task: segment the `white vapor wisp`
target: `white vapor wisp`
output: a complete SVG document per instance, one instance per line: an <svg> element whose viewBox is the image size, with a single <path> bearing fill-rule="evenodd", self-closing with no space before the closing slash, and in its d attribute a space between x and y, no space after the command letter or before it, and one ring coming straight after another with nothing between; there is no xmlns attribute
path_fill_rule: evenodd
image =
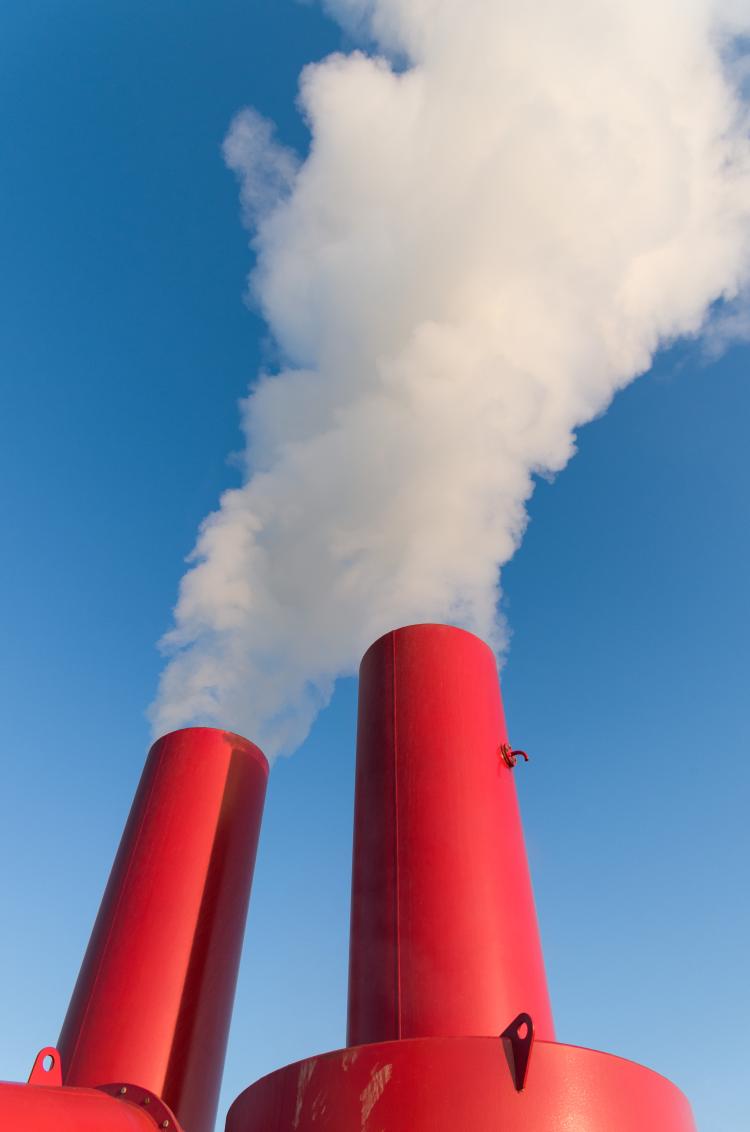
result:
<svg viewBox="0 0 750 1132"><path fill-rule="evenodd" d="M575 452L575 429L604 411L616 391L647 370L660 343L701 332L716 300L732 304L750 279L750 154L741 47L750 26L750 5L711 0L328 0L327 11L381 54L337 54L303 71L300 98L312 141L303 161L274 141L272 127L251 109L237 114L224 145L225 161L237 175L256 262L250 286L278 348L280 372L261 374L243 407L247 447L244 486L224 493L218 510L203 522L164 645L170 656L151 715L157 732L192 723L216 723L253 737L273 756L300 744L339 675L353 673L364 648L381 633L404 623L437 620L466 626L502 650L506 636L498 614L499 570L519 546L535 475L559 472Z"/></svg>

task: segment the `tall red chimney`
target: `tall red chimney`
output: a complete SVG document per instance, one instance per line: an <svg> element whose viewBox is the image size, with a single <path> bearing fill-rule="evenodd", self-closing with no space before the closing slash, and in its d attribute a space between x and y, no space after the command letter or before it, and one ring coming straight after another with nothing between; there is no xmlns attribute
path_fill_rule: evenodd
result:
<svg viewBox="0 0 750 1132"><path fill-rule="evenodd" d="M523 1009L533 1015L538 1038L555 1039L512 768L506 758L508 739L493 653L476 635L443 625L419 625L388 633L369 648L361 664L354 834L348 1027L349 1045L409 1037L497 1034Z"/></svg>
<svg viewBox="0 0 750 1132"><path fill-rule="evenodd" d="M514 754L508 745L493 655L480 640L458 629L419 624L387 634L370 648L361 667L349 989L349 1047L297 1062L262 1078L239 1096L228 1113L227 1132L479 1132L696 1132L687 1100L668 1080L638 1065L607 1054L555 1042L535 914L513 781Z"/></svg>

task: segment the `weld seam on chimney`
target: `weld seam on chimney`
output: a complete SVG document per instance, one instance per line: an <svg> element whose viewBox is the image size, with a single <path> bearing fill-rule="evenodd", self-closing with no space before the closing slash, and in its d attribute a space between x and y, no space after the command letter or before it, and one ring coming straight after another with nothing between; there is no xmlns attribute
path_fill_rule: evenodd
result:
<svg viewBox="0 0 750 1132"><path fill-rule="evenodd" d="M399 833L398 749L396 652L396 631L392 635L392 701L394 807L394 867L395 939L396 945L395 949L396 1035L399 1040L402 1036L401 966L400 913Z"/></svg>

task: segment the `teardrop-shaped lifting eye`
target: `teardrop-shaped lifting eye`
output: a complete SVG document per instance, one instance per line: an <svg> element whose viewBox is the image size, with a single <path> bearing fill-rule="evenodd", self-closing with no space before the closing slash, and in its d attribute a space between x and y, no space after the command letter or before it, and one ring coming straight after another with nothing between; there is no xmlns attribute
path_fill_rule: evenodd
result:
<svg viewBox="0 0 750 1132"><path fill-rule="evenodd" d="M53 1047L45 1047L37 1055L28 1080L29 1085L62 1086L62 1074L59 1051Z"/></svg>
<svg viewBox="0 0 750 1132"><path fill-rule="evenodd" d="M529 1063L534 1037L534 1028L531 1016L527 1013L520 1013L501 1035L505 1050L506 1056L516 1090L520 1092L525 1086Z"/></svg>

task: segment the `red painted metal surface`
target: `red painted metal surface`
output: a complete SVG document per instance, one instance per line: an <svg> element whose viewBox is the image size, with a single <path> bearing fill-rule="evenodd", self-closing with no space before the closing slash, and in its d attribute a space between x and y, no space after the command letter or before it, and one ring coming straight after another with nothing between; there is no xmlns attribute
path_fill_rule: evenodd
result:
<svg viewBox="0 0 750 1132"><path fill-rule="evenodd" d="M524 1090L517 1091L503 1042L499 1038L461 1037L402 1040L340 1050L290 1065L267 1076L241 1094L229 1110L226 1132L455 1132L462 1129L468 1132L696 1132L689 1105L683 1094L665 1078L633 1062L583 1048L538 1041L534 1042Z"/></svg>
<svg viewBox="0 0 750 1132"><path fill-rule="evenodd" d="M533 1016L539 1038L555 1038L512 768L501 750L508 741L494 655L481 640L462 630L440 625L415 625L386 634L369 649L361 664L357 759L349 987L348 1040L351 1045L396 1038L498 1034L523 1010Z"/></svg>
<svg viewBox="0 0 750 1132"><path fill-rule="evenodd" d="M361 666L350 962L349 1047L290 1065L261 1079L239 1096L228 1113L226 1132L538 1132L696 1132L688 1101L668 1080L638 1065L610 1055L551 1042L552 1020L511 768L522 755L508 745L494 659L489 649L470 634L442 626L421 625L390 633L372 645Z"/></svg>
<svg viewBox="0 0 750 1132"><path fill-rule="evenodd" d="M238 735L210 728L190 728L168 734L152 746L132 807L60 1037L63 1079L66 1086L96 1086L129 1081L157 1096L172 1109L187 1132L209 1132L213 1129L269 766L259 749ZM115 1132L124 1124L108 1125L103 1117L98 1129ZM101 1101L86 1094L86 1113Z"/></svg>
<svg viewBox="0 0 750 1132"><path fill-rule="evenodd" d="M295 1063L261 1079L239 1096L228 1113L227 1132L564 1132L696 1132L688 1101L668 1080L632 1062L555 1041L513 778L519 753L508 744L493 655L475 636L445 626L421 625L392 632L372 645L362 663L356 789L349 1017L350 1047ZM260 750L234 734L197 727L165 736L150 751L61 1036L60 1050L41 1050L27 1085L0 1084L0 1129L20 1132L212 1132L268 769Z"/></svg>
<svg viewBox="0 0 750 1132"><path fill-rule="evenodd" d="M149 1115L146 1107L115 1099L96 1089L78 1088L61 1088L31 1085L0 1083L0 1126L4 1132L155 1132L160 1127ZM168 1132L174 1132L170 1124Z"/></svg>
<svg viewBox="0 0 750 1132"><path fill-rule="evenodd" d="M62 1086L62 1072L59 1051L54 1047L44 1047L37 1055L28 1079L28 1084L32 1085L57 1086Z"/></svg>

